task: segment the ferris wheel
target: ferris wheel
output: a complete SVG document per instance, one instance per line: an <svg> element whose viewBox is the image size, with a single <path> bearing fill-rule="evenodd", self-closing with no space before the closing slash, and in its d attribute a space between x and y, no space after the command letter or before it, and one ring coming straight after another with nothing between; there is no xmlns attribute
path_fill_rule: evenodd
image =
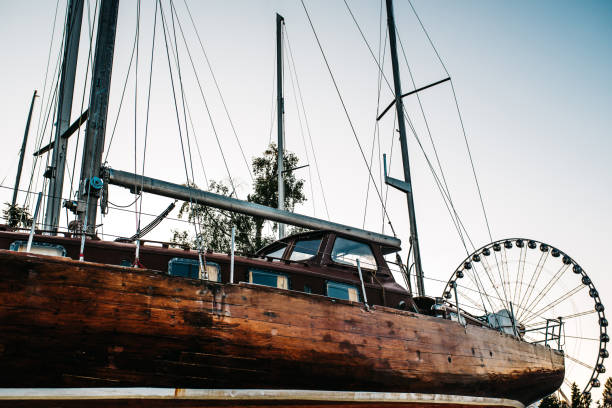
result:
<svg viewBox="0 0 612 408"><path fill-rule="evenodd" d="M575 381L584 394L590 395L593 388L600 387L599 375L606 372L604 361L609 355L607 345L609 339L604 309L599 293L591 279L579 264L566 253L555 247L532 239L513 238L492 242L480 248L467 257L453 273L446 285L442 295L448 303L458 306L460 311L477 317L490 327L516 336L527 342L540 344L563 351L565 356L565 378L559 392L564 400L570 395L571 384Z"/></svg>

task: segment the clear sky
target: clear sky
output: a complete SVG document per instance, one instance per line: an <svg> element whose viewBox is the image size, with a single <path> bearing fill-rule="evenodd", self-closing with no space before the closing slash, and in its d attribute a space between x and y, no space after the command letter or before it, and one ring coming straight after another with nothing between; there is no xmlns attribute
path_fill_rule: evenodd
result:
<svg viewBox="0 0 612 408"><path fill-rule="evenodd" d="M413 0L416 8L453 80L488 214L493 239L519 236L537 239L558 247L576 259L590 275L606 304L611 290L609 256L612 198L612 137L612 1L435 1ZM188 2L248 161L263 151L270 138L274 67L275 11L284 15L331 220L356 226L362 226L368 174L299 0L297 1ZM29 102L34 88L42 95L56 2L1 2L0 80L3 147L0 151L0 180L3 187L12 185ZM364 152L370 157L377 104L377 68L343 2L310 1L306 3ZM477 247L489 242L449 83L424 92L421 98L454 202ZM413 136L409 143L424 270L428 277L446 280L466 255ZM155 50L146 174L182 184L185 180L163 38L158 30ZM215 130L241 197L247 196L251 182L182 1L175 4L214 122ZM397 26L417 87L447 77L406 0L395 3ZM183 79L208 179L228 179L216 140L185 50L179 48ZM136 1L121 2L107 135L107 150L130 58L135 30ZM307 159L299 125L291 80L286 79L286 147L310 165L314 196L310 194L309 170L299 170L307 182L308 201L298 212L326 217L311 150ZM141 169L154 4L143 0L138 74L137 167ZM117 169L134 169L134 75L132 71L107 163ZM375 54L379 52L380 2L369 0L348 2ZM399 192L389 191L388 204L394 228L407 247L409 232L404 198ZM135 232L134 216L114 210L104 221L104 233L128 236ZM435 157L415 98L406 101L407 109L430 157ZM381 231L380 204L370 188L365 227ZM389 114L380 124L380 152L390 154L393 116ZM51 58L50 79L57 60L65 3L60 0ZM170 201L166 199L144 197L144 211L158 214ZM168 240L171 228L186 226L168 220L150 238ZM47 97L35 109L31 140L42 134L38 119ZM110 200L117 204L130 204L130 195L113 187ZM399 146L395 141L391 174L400 178ZM82 81L75 92L73 119L79 114L83 89ZM197 184L206 186L200 159L193 159ZM406 65L402 60L403 90L413 89ZM385 106L392 98L383 82L379 105ZM442 289L435 281L426 282L428 293L436 296ZM87 47L80 57L78 76L83 81ZM379 149L374 152L373 170L379 183ZM28 157L21 186L26 188L31 164ZM82 44L89 43L87 16L83 24ZM11 191L2 187L0 201L10 201ZM391 79L387 54L384 71ZM165 17L170 18L169 5L164 3Z"/></svg>

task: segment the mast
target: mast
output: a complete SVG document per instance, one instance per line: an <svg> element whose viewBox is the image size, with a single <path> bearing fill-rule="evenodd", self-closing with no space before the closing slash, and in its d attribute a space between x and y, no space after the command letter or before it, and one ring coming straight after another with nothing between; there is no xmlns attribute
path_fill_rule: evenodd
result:
<svg viewBox="0 0 612 408"><path fill-rule="evenodd" d="M97 205L102 185L100 178L100 170L104 145L108 104L116 31L119 0L101 0L98 28L94 61L89 108L89 118L86 129L82 162L79 195L79 201L77 210L81 224L85 233L95 234Z"/></svg>
<svg viewBox="0 0 612 408"><path fill-rule="evenodd" d="M277 60L277 119L278 139L277 143L278 153L277 163L278 183L278 203L277 208L282 211L284 210L284 164L284 109L283 86L283 67L282 44L282 26L284 23L284 18L277 13L276 16L276 38ZM285 236L285 225L279 222L279 240Z"/></svg>
<svg viewBox="0 0 612 408"><path fill-rule="evenodd" d="M395 103L399 128L404 174L404 181L411 187L411 179L408 150L402 98L401 84L398 61L393 5L392 0L386 0L386 6L391 56L394 83ZM421 296L425 295L424 283L423 278L424 278L421 261L413 196L412 187L406 191L411 235L410 236L414 258L418 294Z"/></svg>
<svg viewBox="0 0 612 408"><path fill-rule="evenodd" d="M28 116L24 135L21 149L15 184L11 206L15 208L18 193L24 158L29 132L31 120L35 99L37 96L37 91L35 90L33 94Z"/></svg>
<svg viewBox="0 0 612 408"><path fill-rule="evenodd" d="M70 126L70 120L72 108L73 96L81 30L83 7L84 0L71 0L69 5L68 16L66 23L66 32L60 84L55 137L53 148L47 204L43 229L51 231L53 235L57 232L62 202L63 185L67 150L67 138L61 137Z"/></svg>

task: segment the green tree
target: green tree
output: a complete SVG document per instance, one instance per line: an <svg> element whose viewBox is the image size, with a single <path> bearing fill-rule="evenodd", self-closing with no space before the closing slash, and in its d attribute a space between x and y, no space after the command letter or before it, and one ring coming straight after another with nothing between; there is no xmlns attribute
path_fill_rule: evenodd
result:
<svg viewBox="0 0 612 408"><path fill-rule="evenodd" d="M248 195L247 200L251 202L271 207L278 207L278 174L277 170L278 152L277 145L272 142L264 152L262 156L253 159L252 166L255 180L253 193ZM293 211L296 205L305 202L306 198L303 192L304 180L298 179L294 173L294 169L298 166L299 158L291 152L286 151L283 156L284 178L284 206L286 210ZM259 218L254 218L255 230L254 243L255 247L260 248L266 244L265 239L262 234L265 219ZM278 230L275 223L274 231Z"/></svg>
<svg viewBox="0 0 612 408"><path fill-rule="evenodd" d="M612 377L609 377L606 381L604 385L604 389L602 395L602 400L601 407L604 408L612 408Z"/></svg>
<svg viewBox="0 0 612 408"><path fill-rule="evenodd" d="M212 208L208 206L183 202L178 213L179 218L185 218L191 223L197 226L192 234L187 230L173 230L172 242L183 247L207 249L217 252L229 252L231 243L231 227L236 226L236 251L244 253L251 253L255 250L252 240L254 224L251 217ZM221 195L229 196L231 189L222 182L211 181L209 185L209 191ZM196 184L191 187L197 188Z"/></svg>
<svg viewBox="0 0 612 408"><path fill-rule="evenodd" d="M586 393L581 395L581 406L585 408L587 408L591 407L592 401L592 397L590 393Z"/></svg>
<svg viewBox="0 0 612 408"><path fill-rule="evenodd" d="M581 399L581 393L576 383L574 381L571 386L571 403L570 407L573 408L582 408Z"/></svg>
<svg viewBox="0 0 612 408"><path fill-rule="evenodd" d="M20 227L24 228L28 228L32 225L33 219L28 211L27 207L22 207L18 205L14 205L14 206L7 202L5 203L6 207L3 211L3 217L6 221L8 226L15 228Z"/></svg>
<svg viewBox="0 0 612 408"><path fill-rule="evenodd" d="M539 406L539 408L561 408L561 404L558 398L554 395L549 395L541 400Z"/></svg>
<svg viewBox="0 0 612 408"><path fill-rule="evenodd" d="M263 235L264 219L216 209L202 205L183 202L179 212L179 218L184 218L197 225L197 230L193 234L188 231L173 230L172 242L178 245L204 249L204 247L216 252L229 252L231 243L231 228L236 226L236 249L240 252L250 254L273 241L275 237ZM247 201L272 207L277 207L278 201L278 193L277 168L278 152L275 144L271 144L261 156L253 159L252 166L255 179L252 193L247 196ZM294 170L300 160L295 154L285 151L284 160L285 208L292 212L296 205L304 202L306 198L303 192L304 181L295 177ZM210 181L209 191L221 195L230 196L232 190L223 182ZM277 225L273 224L273 231L277 231Z"/></svg>

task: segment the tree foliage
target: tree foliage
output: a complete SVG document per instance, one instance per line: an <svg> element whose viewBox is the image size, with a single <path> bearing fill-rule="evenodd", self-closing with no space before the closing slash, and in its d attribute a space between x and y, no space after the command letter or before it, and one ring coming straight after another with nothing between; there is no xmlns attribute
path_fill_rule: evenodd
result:
<svg viewBox="0 0 612 408"><path fill-rule="evenodd" d="M571 391L570 404L560 400L557 396L553 394L548 396L544 398L540 401L539 408L589 408L592 403L592 398L590 394L582 394L579 388L576 383L572 383L570 389ZM612 391L612 382L610 382L610 387ZM598 403L598 406L603 406Z"/></svg>
<svg viewBox="0 0 612 408"><path fill-rule="evenodd" d="M602 395L601 407L604 408L612 408L612 377L609 377L606 381L604 385L604 389Z"/></svg>
<svg viewBox="0 0 612 408"><path fill-rule="evenodd" d="M265 219L220 210L203 205L184 202L181 206L179 213L179 218L184 218L195 225L193 233L186 230L173 230L172 242L178 245L211 250L217 252L229 252L231 243L231 228L236 227L235 243L237 252L252 254L262 247L274 241L274 237L264 234ZM278 151L275 144L270 144L261 157L253 158L252 165L254 177L253 192L247 196L247 201L271 207L278 207L278 175L277 170ZM303 192L304 181L296 177L293 169L298 166L299 159L294 153L285 152L283 163L284 164L285 210L293 211L296 205L304 202L306 198ZM222 182L210 181L208 191L225 196L231 196L233 192L228 185ZM273 224L272 230L277 232L277 225Z"/></svg>
<svg viewBox="0 0 612 408"><path fill-rule="evenodd" d="M28 207L22 207L18 205L14 205L14 206L7 202L5 203L6 207L3 211L3 217L6 221L8 226L15 228L20 227L24 228L28 228L32 225L33 219L29 212Z"/></svg>
<svg viewBox="0 0 612 408"><path fill-rule="evenodd" d="M561 408L561 403L558 398L554 395L550 395L546 397L545 397L540 401L539 408Z"/></svg>
<svg viewBox="0 0 612 408"><path fill-rule="evenodd" d="M264 152L262 156L253 159L252 167L255 178L254 189L253 193L248 195L247 200L251 202L271 207L278 207L278 174L277 170L278 152L277 146L272 142ZM303 192L304 180L299 179L294 175L294 169L298 166L299 160L295 154L286 151L283 156L284 180L284 206L287 211L294 211L296 205L305 202L306 198ZM262 234L265 219L259 218L254 218L255 230L254 243L255 247L259 248L265 245L267 239ZM273 231L277 230L276 223Z"/></svg>

